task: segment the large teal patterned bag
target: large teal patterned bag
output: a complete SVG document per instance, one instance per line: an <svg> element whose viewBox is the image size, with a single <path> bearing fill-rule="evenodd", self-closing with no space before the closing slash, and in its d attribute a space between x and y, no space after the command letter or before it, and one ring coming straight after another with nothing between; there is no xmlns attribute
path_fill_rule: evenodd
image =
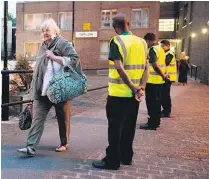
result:
<svg viewBox="0 0 209 179"><path fill-rule="evenodd" d="M71 67L64 67L62 71L58 73L54 73L52 79L49 82L49 86L47 90L47 95L49 99L51 102L56 104L61 102L65 102L69 100L71 100L76 97L86 93L87 91L87 79L84 73L83 73L79 64L75 69ZM53 72L54 72L54 68L52 60L51 63L52 61Z"/></svg>

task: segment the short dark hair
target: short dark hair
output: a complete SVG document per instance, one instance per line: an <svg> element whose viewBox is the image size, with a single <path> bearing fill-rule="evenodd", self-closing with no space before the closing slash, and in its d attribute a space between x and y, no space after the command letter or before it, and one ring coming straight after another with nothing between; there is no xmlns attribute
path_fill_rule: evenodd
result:
<svg viewBox="0 0 209 179"><path fill-rule="evenodd" d="M124 31L126 30L126 28L129 24L128 19L127 21L126 15L122 13L118 13L113 19L113 24L112 24L114 28L118 28Z"/></svg>
<svg viewBox="0 0 209 179"><path fill-rule="evenodd" d="M170 42L167 40L162 40L160 43L166 46L170 46Z"/></svg>
<svg viewBox="0 0 209 179"><path fill-rule="evenodd" d="M156 35L153 33L147 33L144 37L145 40L156 41Z"/></svg>

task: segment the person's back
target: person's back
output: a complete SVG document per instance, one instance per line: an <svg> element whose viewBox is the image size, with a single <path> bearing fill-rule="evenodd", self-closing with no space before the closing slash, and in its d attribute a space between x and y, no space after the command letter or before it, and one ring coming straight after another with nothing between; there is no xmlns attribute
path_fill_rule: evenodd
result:
<svg viewBox="0 0 209 179"><path fill-rule="evenodd" d="M165 52L166 57L165 60L166 67L166 71L169 76L169 80L166 80L162 87L162 106L161 117L166 118L170 118L171 116L172 107L171 92L172 83L176 81L177 76L177 72L176 59L174 54L170 47L170 42L167 40L163 40L159 43L161 43L161 46Z"/></svg>
<svg viewBox="0 0 209 179"><path fill-rule="evenodd" d="M179 71L179 76L178 81L180 85L186 85L187 83L187 74L189 69L189 65L186 59L182 59L180 60Z"/></svg>
<svg viewBox="0 0 209 179"><path fill-rule="evenodd" d="M180 67L179 71L182 72L187 72L188 68L188 64L186 60L180 60Z"/></svg>
<svg viewBox="0 0 209 179"><path fill-rule="evenodd" d="M145 68L147 52L147 45L145 40L130 33L130 34L121 35L115 36L110 40L110 44L112 40L117 44L119 51L122 57L122 62L128 76L135 85L139 85L143 73ZM113 61L109 61L109 66L111 67L109 71L110 76L109 81L109 87L108 91L110 96L125 97L132 97L133 94L131 89L125 84L120 84L120 86L118 86L115 82L116 80L120 78L118 73L116 69L114 67L114 63Z"/></svg>
<svg viewBox="0 0 209 179"><path fill-rule="evenodd" d="M149 49L148 57L150 65L149 68L149 77L147 81L146 89L145 90L146 98L146 103L149 117L148 118L148 122L144 124L140 125L140 129L151 130L156 130L159 126L160 128L161 107L161 101L162 97L161 92L162 86L165 82L165 80L168 80L168 76L169 75L165 74L166 69L165 58L165 53L161 45L156 44L156 38L155 34L151 33L147 33L144 37L148 45Z"/></svg>
<svg viewBox="0 0 209 179"><path fill-rule="evenodd" d="M108 120L108 139L109 145L106 150L106 156L101 160L92 162L93 167L103 169L110 169L115 170L119 169L121 163L125 165L131 165L133 156L133 141L135 133L136 124L138 112L140 97L144 95L144 90L148 76L148 65L146 62L146 57L147 45L144 40L138 37L133 35L129 30L129 22L124 14L121 13L116 15L113 19L113 27L115 31L118 35L110 39L109 46L109 53L108 57L109 61L109 73L108 94L106 108L106 112Z"/></svg>

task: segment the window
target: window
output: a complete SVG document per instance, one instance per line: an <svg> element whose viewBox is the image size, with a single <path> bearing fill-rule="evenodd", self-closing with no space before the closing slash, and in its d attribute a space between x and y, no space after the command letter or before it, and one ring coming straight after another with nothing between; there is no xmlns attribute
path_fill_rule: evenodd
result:
<svg viewBox="0 0 209 179"><path fill-rule="evenodd" d="M186 50L184 49L185 45L185 39L183 39L182 42L182 46L181 51L182 51Z"/></svg>
<svg viewBox="0 0 209 179"><path fill-rule="evenodd" d="M131 26L135 28L148 28L149 24L149 13L148 9L132 9L132 13Z"/></svg>
<svg viewBox="0 0 209 179"><path fill-rule="evenodd" d="M24 29L27 30L40 30L40 27L44 20L46 20L50 18L52 18L52 14L50 13L37 13L35 14L25 14L24 19Z"/></svg>
<svg viewBox="0 0 209 179"><path fill-rule="evenodd" d="M116 13L117 15L117 9L113 9L111 10L102 10L101 13L101 27L104 28L112 28L112 18L115 17Z"/></svg>
<svg viewBox="0 0 209 179"><path fill-rule="evenodd" d="M72 12L59 12L58 17L58 24L60 29L67 30L72 30Z"/></svg>
<svg viewBox="0 0 209 179"><path fill-rule="evenodd" d="M184 16L183 22L183 26L187 25L188 17L187 19L188 9L188 5L187 3L184 7L184 14L183 18Z"/></svg>
<svg viewBox="0 0 209 179"><path fill-rule="evenodd" d="M28 58L36 57L37 56L40 45L40 43L38 42L27 42L29 43L25 43L25 57Z"/></svg>
<svg viewBox="0 0 209 179"><path fill-rule="evenodd" d="M108 42L107 41L104 41L100 42L100 60L108 60L108 56L109 52Z"/></svg>
<svg viewBox="0 0 209 179"><path fill-rule="evenodd" d="M193 18L193 6L194 2L191 2L191 6L190 10L191 8L190 13L190 22L192 22Z"/></svg>
<svg viewBox="0 0 209 179"><path fill-rule="evenodd" d="M179 21L179 16L176 20L176 31L179 31L180 22Z"/></svg>
<svg viewBox="0 0 209 179"><path fill-rule="evenodd" d="M192 40L192 39L191 35L188 39L188 55L190 56L191 51L191 47L192 43L191 44Z"/></svg>
<svg viewBox="0 0 209 179"><path fill-rule="evenodd" d="M159 31L174 31L174 23L175 25L174 21L175 23L174 19L160 19L159 22Z"/></svg>

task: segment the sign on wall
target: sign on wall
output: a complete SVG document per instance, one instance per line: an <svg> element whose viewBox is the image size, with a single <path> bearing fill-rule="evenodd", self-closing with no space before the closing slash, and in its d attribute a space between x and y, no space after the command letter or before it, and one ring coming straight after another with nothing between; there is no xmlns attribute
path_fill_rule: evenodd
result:
<svg viewBox="0 0 209 179"><path fill-rule="evenodd" d="M86 32L76 32L76 38L93 38L97 37L97 31L90 31Z"/></svg>
<svg viewBox="0 0 209 179"><path fill-rule="evenodd" d="M85 22L84 24L83 22L83 30L90 31L91 29L91 24L89 22Z"/></svg>

